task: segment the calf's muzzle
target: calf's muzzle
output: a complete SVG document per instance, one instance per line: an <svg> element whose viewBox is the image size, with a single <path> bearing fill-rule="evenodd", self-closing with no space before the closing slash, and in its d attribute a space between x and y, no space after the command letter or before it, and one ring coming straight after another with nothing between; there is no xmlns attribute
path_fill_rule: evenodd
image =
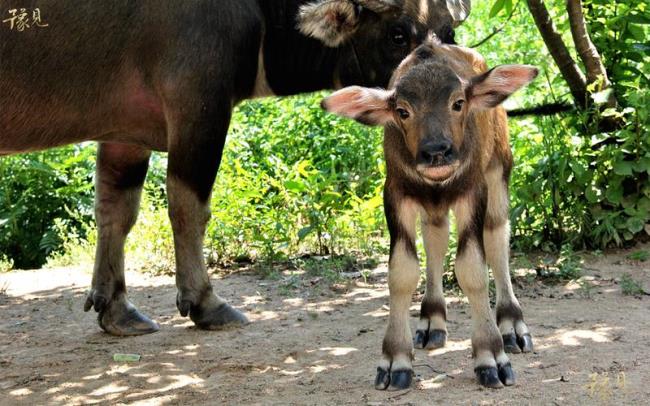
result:
<svg viewBox="0 0 650 406"><path fill-rule="evenodd" d="M417 164L429 167L443 166L450 165L457 158L452 144L450 140L437 138L439 139L426 139L421 142L418 149L418 153Z"/></svg>

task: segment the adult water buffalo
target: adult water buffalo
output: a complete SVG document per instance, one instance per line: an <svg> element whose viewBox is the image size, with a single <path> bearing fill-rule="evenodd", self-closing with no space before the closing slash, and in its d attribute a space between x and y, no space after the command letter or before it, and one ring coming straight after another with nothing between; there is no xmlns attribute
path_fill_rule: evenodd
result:
<svg viewBox="0 0 650 406"><path fill-rule="evenodd" d="M113 335L137 335L158 331L158 325L135 308L127 299L124 275L124 241L136 219L142 186L146 175L151 150L169 152L167 182L169 213L174 235L176 261L177 305L182 316L189 316L200 329L217 329L226 324L247 323L246 317L213 293L202 254L205 225L209 217L209 197L218 169L233 106L244 99L271 94L286 95L348 85L387 86L393 68L432 31L445 42L453 42L453 28L468 15L470 0L202 0L184 1L162 0L89 0L81 2L46 0L0 0L0 155L38 150L88 140L99 141L96 183L96 215L98 239L92 286L84 310L96 309L100 328Z"/></svg>

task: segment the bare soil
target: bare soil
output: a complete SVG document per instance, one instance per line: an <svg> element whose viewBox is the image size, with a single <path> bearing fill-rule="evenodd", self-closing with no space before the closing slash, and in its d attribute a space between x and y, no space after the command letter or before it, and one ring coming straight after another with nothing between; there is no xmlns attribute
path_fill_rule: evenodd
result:
<svg viewBox="0 0 650 406"><path fill-rule="evenodd" d="M129 271L127 278L131 300L161 324L161 331L152 335L120 339L101 333L93 314L82 312L84 294L91 277L87 270L74 268L0 273L0 404L82 404L90 403L123 404L351 404L356 405L419 404L648 404L650 392L650 296L623 296L619 280L624 273L650 288L650 261L641 262L628 259L629 250L586 257L585 275L579 283L548 284L533 277L534 271L516 266L515 288L535 340L535 353L510 356L518 378L516 386L499 390L482 389L474 380L469 338L471 326L467 302L463 297L449 293L449 340L446 348L429 352L418 350L415 360L417 381L411 390L396 392L374 391L373 380L386 322L388 299L385 264L376 269L367 280L350 278L347 284L330 284L323 279L305 276L292 283L263 279L251 273L240 272L226 276L214 273L213 284L219 293L248 314L253 323L243 329L213 332L199 331L175 309L175 290L173 277L153 277ZM122 363L113 362L114 353L140 353L140 362ZM414 296L412 326L416 321L419 296Z"/></svg>

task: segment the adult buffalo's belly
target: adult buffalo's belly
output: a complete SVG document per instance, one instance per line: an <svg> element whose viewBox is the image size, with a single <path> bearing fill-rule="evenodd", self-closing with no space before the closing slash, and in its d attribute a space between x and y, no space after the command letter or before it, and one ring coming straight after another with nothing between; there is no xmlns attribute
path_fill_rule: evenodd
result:
<svg viewBox="0 0 650 406"><path fill-rule="evenodd" d="M162 130L164 122L162 104L153 90L153 72L166 45L160 32L168 27L172 17L171 6L155 8L154 2L118 3L91 0L75 6L68 2L49 2L36 5L26 10L32 24L20 30L6 22L0 25L0 153L4 154L39 150L89 140L112 141L135 143L153 149L166 149L167 143ZM15 7L10 1L0 0L0 12L3 16ZM40 24L34 24L32 20L37 9L41 20Z"/></svg>
<svg viewBox="0 0 650 406"><path fill-rule="evenodd" d="M144 83L142 74L134 67L116 76L116 80L111 83L96 84L92 87L72 81L68 84L69 88L78 90L65 96L49 94L35 86L24 85L17 78L9 79L0 74L0 154L8 154L35 151L90 140L131 144L158 151L167 151L167 140L162 103L156 94Z"/></svg>

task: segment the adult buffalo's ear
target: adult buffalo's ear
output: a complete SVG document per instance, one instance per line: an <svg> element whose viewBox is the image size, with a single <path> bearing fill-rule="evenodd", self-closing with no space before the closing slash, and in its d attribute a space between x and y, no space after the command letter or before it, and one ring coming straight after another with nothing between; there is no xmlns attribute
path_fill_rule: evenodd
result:
<svg viewBox="0 0 650 406"><path fill-rule="evenodd" d="M329 47L337 47L351 37L358 27L360 11L361 6L377 13L400 8L402 0L358 0L354 1L348 0L322 0L306 4L300 7L297 20L299 30L304 34L320 40Z"/></svg>
<svg viewBox="0 0 650 406"><path fill-rule="evenodd" d="M393 121L394 116L392 110L390 101L394 92L382 89L375 89L356 86L352 86L337 91L322 101L321 107L330 112L345 117L351 118L363 124L374 126L379 125L383 125Z"/></svg>
<svg viewBox="0 0 650 406"><path fill-rule="evenodd" d="M536 67L528 65L501 65L473 78L470 83L468 90L468 98L471 108L482 110L496 107L517 90L531 82L537 76L539 71Z"/></svg>
<svg viewBox="0 0 650 406"><path fill-rule="evenodd" d="M471 0L446 0L447 8L451 15L454 22L454 27L456 27L468 18L471 10Z"/></svg>

